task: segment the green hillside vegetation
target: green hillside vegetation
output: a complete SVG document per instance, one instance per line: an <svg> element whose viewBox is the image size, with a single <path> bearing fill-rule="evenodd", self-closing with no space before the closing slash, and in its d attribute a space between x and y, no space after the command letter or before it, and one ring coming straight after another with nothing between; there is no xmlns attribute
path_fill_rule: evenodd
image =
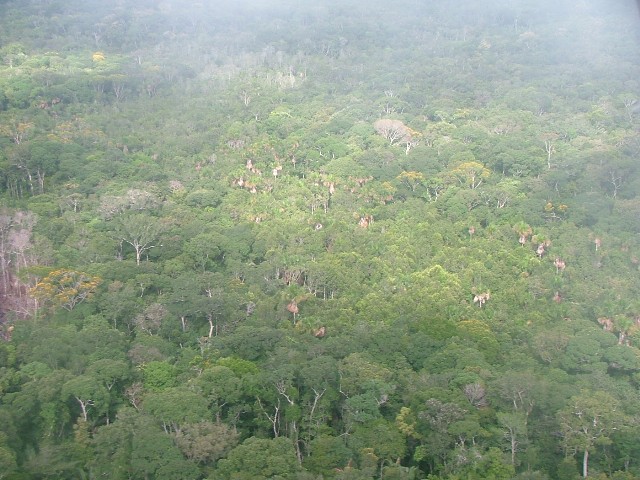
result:
<svg viewBox="0 0 640 480"><path fill-rule="evenodd" d="M258 480L263 479L329 480L624 479L640 478L640 107L640 18L634 1L359 1L225 0L209 2L2 0L0 4L0 479Z"/></svg>

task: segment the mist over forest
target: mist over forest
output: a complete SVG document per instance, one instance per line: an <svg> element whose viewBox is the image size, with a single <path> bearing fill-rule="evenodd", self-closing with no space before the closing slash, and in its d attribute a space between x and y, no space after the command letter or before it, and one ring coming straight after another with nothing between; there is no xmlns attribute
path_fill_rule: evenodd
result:
<svg viewBox="0 0 640 480"><path fill-rule="evenodd" d="M0 0L0 480L88 479L157 480L505 480L640 479L640 9L634 0L395 0L280 0L160 1Z"/></svg>

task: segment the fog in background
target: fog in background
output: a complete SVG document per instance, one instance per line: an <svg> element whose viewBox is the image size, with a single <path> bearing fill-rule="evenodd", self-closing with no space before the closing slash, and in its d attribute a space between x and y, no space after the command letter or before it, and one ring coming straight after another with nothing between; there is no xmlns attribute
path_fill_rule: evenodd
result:
<svg viewBox="0 0 640 480"><path fill-rule="evenodd" d="M372 47L397 52L391 63L410 66L417 58L430 59L450 56L460 62L468 60L472 69L487 61L507 61L525 66L533 61L544 64L574 64L592 67L594 76L628 76L628 70L637 58L640 27L637 3L631 0L535 1L431 1L401 0L392 2L380 1L336 1L308 2L297 0L246 0L199 2L164 1L133 1L89 2L71 1L13 2L3 1L2 15L29 22L35 31L46 30L46 45L41 39L17 38L8 29L0 33L0 46L18 42L29 48L60 50L103 50L108 53L123 53L132 43L139 44L142 60L150 62L171 57L200 72L208 72L217 65L238 68L269 62L292 63L303 66L306 56L320 54L342 61L348 66L367 61L360 55ZM454 51L442 50L440 39L455 40L460 47ZM507 59L501 56L506 49L521 51ZM490 58L476 59L483 48L491 53ZM73 44L67 44L70 32L75 40ZM419 54L406 56L406 49Z"/></svg>

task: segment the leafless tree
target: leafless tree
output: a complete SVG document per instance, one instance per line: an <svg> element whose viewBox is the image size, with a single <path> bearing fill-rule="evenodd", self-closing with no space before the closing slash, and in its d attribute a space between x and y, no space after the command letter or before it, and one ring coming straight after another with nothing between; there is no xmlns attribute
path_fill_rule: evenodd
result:
<svg viewBox="0 0 640 480"><path fill-rule="evenodd" d="M407 142L411 137L410 130L401 120L385 119L379 119L374 124L374 128L378 134L382 136L387 140L388 140L390 145Z"/></svg>
<svg viewBox="0 0 640 480"><path fill-rule="evenodd" d="M476 382L477 383L468 384L463 387L463 392L471 404L477 408L483 407L488 405L486 397L486 390L481 384Z"/></svg>

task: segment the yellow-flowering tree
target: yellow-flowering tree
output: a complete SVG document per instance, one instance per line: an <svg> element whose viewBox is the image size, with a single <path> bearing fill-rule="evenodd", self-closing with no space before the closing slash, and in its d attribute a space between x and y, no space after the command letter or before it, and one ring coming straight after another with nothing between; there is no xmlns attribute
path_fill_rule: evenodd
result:
<svg viewBox="0 0 640 480"><path fill-rule="evenodd" d="M33 287L30 291L31 295L38 300L41 305L49 305L53 308L61 307L70 311L76 306L91 296L95 291L102 281L99 277L90 275L86 273L78 271L66 269L58 269L51 272Z"/></svg>
<svg viewBox="0 0 640 480"><path fill-rule="evenodd" d="M490 176L490 170L480 163L473 161L468 161L458 165L452 170L449 173L451 177L457 179L461 185L474 189L480 186L483 181Z"/></svg>
<svg viewBox="0 0 640 480"><path fill-rule="evenodd" d="M99 51L92 53L92 58L93 62L97 62L96 63L105 61L106 58L104 53L100 51Z"/></svg>
<svg viewBox="0 0 640 480"><path fill-rule="evenodd" d="M0 124L0 135L11 138L14 144L19 145L24 141L28 134L33 128L34 124L30 122L19 121L14 118L12 119L7 119Z"/></svg>
<svg viewBox="0 0 640 480"><path fill-rule="evenodd" d="M425 177L423 173L414 171L404 171L396 177L400 182L406 186L414 193L419 186L423 186L425 181Z"/></svg>

